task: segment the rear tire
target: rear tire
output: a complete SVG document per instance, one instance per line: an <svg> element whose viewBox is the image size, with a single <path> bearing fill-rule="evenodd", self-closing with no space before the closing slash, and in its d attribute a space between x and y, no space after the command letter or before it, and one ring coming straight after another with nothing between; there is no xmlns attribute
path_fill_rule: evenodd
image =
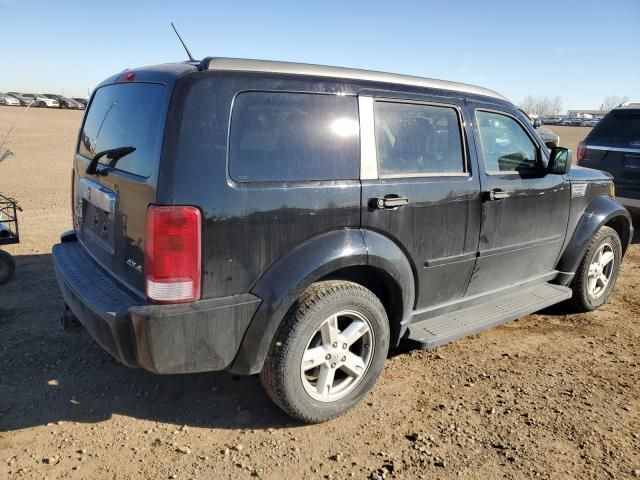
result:
<svg viewBox="0 0 640 480"><path fill-rule="evenodd" d="M13 259L11 255L4 251L0 250L0 285L5 283L9 281L12 277L15 271L15 264Z"/></svg>
<svg viewBox="0 0 640 480"><path fill-rule="evenodd" d="M312 285L303 293L282 322L274 338L260 375L263 386L269 397L291 417L306 423L321 423L345 413L361 400L374 385L382 370L389 348L389 326L385 309L379 300L370 290L353 282L333 280L319 282Z"/></svg>
<svg viewBox="0 0 640 480"><path fill-rule="evenodd" d="M618 234L614 229L604 226L593 237L581 262L570 287L573 291L573 296L570 301L572 306L579 312L587 312L596 309L607 301L615 285L619 272L622 256L622 245Z"/></svg>

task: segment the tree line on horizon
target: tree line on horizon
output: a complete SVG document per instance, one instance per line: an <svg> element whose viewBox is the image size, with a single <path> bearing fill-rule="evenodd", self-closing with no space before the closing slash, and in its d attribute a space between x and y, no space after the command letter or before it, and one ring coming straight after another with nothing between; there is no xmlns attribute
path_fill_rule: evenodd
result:
<svg viewBox="0 0 640 480"><path fill-rule="evenodd" d="M530 114L534 114L540 116L550 116L559 115L562 110L562 99L558 95L552 98L548 96L537 96L527 95L519 105L521 109ZM621 104L630 100L628 96L609 95L605 97L599 108L600 111L604 113Z"/></svg>

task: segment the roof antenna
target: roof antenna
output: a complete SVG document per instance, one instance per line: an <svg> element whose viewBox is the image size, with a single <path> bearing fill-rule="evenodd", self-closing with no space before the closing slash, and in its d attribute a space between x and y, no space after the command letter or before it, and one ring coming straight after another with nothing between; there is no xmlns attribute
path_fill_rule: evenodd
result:
<svg viewBox="0 0 640 480"><path fill-rule="evenodd" d="M191 62L196 62L196 61L191 54L188 48L180 35L172 21L171 25L173 29L183 46Z"/></svg>

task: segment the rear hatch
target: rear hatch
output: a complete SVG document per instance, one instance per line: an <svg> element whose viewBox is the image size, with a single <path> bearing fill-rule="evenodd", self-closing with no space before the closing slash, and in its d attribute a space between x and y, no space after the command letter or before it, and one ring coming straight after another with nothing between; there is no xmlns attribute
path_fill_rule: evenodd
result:
<svg viewBox="0 0 640 480"><path fill-rule="evenodd" d="M613 110L599 122L586 139L585 152L581 165L606 171L613 175L616 187L616 194L621 197L640 199L640 109L627 108L623 107Z"/></svg>
<svg viewBox="0 0 640 480"><path fill-rule="evenodd" d="M166 86L158 83L141 83L127 82L102 86L96 90L91 100L81 129L74 163L73 216L74 228L82 245L100 265L135 292L142 296L144 291L144 258L146 213L148 205L155 202L158 173L166 114L170 95ZM87 174L87 168L92 158L104 151L123 147L132 147L136 149L115 161L105 156L100 159L96 174Z"/></svg>

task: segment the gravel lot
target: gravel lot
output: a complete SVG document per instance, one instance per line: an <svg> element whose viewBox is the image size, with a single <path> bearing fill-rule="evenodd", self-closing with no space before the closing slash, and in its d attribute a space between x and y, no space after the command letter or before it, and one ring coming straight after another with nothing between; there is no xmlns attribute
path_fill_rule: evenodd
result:
<svg viewBox="0 0 640 480"><path fill-rule="evenodd" d="M0 290L0 478L265 478L632 478L640 473L640 245L631 246L613 297L601 310L589 314L567 315L557 308L429 352L395 351L374 391L350 414L325 425L297 426L268 401L255 377L236 378L224 373L161 377L117 364L93 342L83 328L66 333L57 326L63 306L51 269L50 247L70 224L69 201L71 156L82 113L34 109L27 111L8 143L17 156L0 165L0 191L17 197L22 205L22 244L7 249L16 256L17 275ZM577 127L548 127L560 134L562 144L573 149L589 129ZM0 107L0 135L4 135L13 119L21 115L20 108Z"/></svg>

